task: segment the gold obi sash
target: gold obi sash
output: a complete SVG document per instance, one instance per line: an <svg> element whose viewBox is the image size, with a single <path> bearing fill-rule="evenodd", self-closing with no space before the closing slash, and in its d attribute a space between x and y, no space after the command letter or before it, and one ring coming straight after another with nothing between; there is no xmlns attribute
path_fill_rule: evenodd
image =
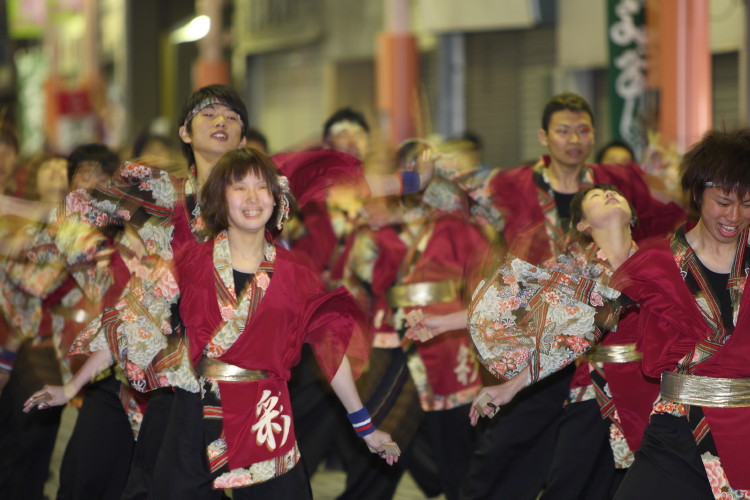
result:
<svg viewBox="0 0 750 500"><path fill-rule="evenodd" d="M448 280L439 282L426 282L409 284L397 285L391 288L386 295L388 306L392 308L401 307L426 306L430 304L448 302L459 298L461 286L460 282Z"/></svg>
<svg viewBox="0 0 750 500"><path fill-rule="evenodd" d="M592 348L583 355L583 359L590 362L613 363L623 363L641 360L642 354L636 350L636 344L623 344L619 345L598 345Z"/></svg>
<svg viewBox="0 0 750 500"><path fill-rule="evenodd" d="M260 380L269 378L268 372L259 370L250 370L226 363L214 358L210 358L203 356L195 369L199 375L211 380L218 381L236 382Z"/></svg>
<svg viewBox="0 0 750 500"><path fill-rule="evenodd" d="M661 397L668 401L690 405L710 407L743 407L750 406L750 378L723 378L681 374L669 372L663 372L661 379Z"/></svg>
<svg viewBox="0 0 750 500"><path fill-rule="evenodd" d="M87 311L83 309L75 309L70 307L66 307L59 304L49 308L49 312L54 315L59 316L70 321L81 324L88 324L94 317Z"/></svg>

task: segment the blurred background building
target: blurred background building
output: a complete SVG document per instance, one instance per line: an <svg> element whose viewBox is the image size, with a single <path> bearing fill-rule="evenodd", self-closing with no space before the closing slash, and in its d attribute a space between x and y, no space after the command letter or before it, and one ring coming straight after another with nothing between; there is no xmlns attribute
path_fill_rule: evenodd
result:
<svg viewBox="0 0 750 500"><path fill-rule="evenodd" d="M210 83L228 83L240 91L248 103L252 124L268 135L272 152L305 147L319 140L324 119L341 105L362 109L386 145L414 135L457 136L470 129L483 137L485 163L508 167L537 157L540 151L536 136L542 107L552 94L568 89L583 95L595 106L598 145L618 136L643 149L649 132L681 151L709 127L734 127L748 122L748 77L747 6L744 0L65 0L0 0L0 120L16 125L26 154L45 149L66 153L79 142L100 141L123 151L143 129L176 136L174 120L185 97L196 87Z"/></svg>

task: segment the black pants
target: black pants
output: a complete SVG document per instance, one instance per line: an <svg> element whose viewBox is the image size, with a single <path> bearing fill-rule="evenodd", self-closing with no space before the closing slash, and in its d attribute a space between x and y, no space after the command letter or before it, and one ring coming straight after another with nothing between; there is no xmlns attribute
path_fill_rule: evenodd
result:
<svg viewBox="0 0 750 500"><path fill-rule="evenodd" d="M470 463L468 472L461 486L460 498L481 500L496 499L535 500L542 489L551 463L563 403L568 394L574 367L570 366L565 369L520 392L511 404L504 406L492 420L483 424L487 426L479 438L479 443Z"/></svg>
<svg viewBox="0 0 750 500"><path fill-rule="evenodd" d="M135 441L127 416L119 398L121 383L112 375L89 385L85 390L83 404L78 414L77 420L64 454L60 471L60 485L57 498L61 500L76 500L84 498L104 500L120 500L128 475Z"/></svg>
<svg viewBox="0 0 750 500"><path fill-rule="evenodd" d="M602 418L597 400L592 400L569 404L564 408L558 432L553 459L544 493L539 497L543 500L602 500L611 499L625 471L614 467L614 460L609 440L610 420Z"/></svg>
<svg viewBox="0 0 750 500"><path fill-rule="evenodd" d="M138 440L135 447L125 488L122 495L123 500L146 500L152 485L153 474L165 434L175 392L171 388L151 391L149 400L140 429Z"/></svg>
<svg viewBox="0 0 750 500"><path fill-rule="evenodd" d="M458 491L468 468L469 460L473 452L475 443L474 434L468 419L468 404L450 410L426 412L423 421L414 437L402 451L398 464L389 467L380 457L371 453L363 446L348 470L347 487L339 500L369 499L376 500L393 498L403 473L408 470L427 497L436 496L443 492L449 500L458 498Z"/></svg>
<svg viewBox="0 0 750 500"><path fill-rule="evenodd" d="M155 466L149 498L155 500L221 499L225 496L222 490L214 490L211 485L214 478L209 470L203 424L203 407L200 395L177 389L174 395L166 432ZM267 499L282 500L302 500L312 498L310 486L303 464L299 464L288 472L269 481L243 488L232 489L233 500L263 500Z"/></svg>
<svg viewBox="0 0 750 500"><path fill-rule="evenodd" d="M640 449L635 452L635 460L615 496L615 500L640 500L645 498L709 500L714 498L700 455L689 424L686 419L667 415L652 415L643 437Z"/></svg>
<svg viewBox="0 0 750 500"><path fill-rule="evenodd" d="M22 408L25 401L31 394L40 389L46 384L58 385L62 384L59 364L52 347L32 347L26 342L19 351L13 371L0 397L0 497L10 499L34 500L42 499L44 486L49 474L49 466L58 430L63 407L59 406L42 410L33 409L30 413L23 413Z"/></svg>

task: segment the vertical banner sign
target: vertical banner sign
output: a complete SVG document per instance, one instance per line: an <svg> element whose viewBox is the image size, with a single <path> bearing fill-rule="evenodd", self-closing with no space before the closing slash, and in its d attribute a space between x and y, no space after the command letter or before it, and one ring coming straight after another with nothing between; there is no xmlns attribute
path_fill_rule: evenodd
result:
<svg viewBox="0 0 750 500"><path fill-rule="evenodd" d="M607 12L608 18L609 65L608 70L608 94L611 111L611 128L613 137L624 141L632 146L638 160L646 145L646 137L642 117L644 103L646 78L645 0L608 0Z"/></svg>

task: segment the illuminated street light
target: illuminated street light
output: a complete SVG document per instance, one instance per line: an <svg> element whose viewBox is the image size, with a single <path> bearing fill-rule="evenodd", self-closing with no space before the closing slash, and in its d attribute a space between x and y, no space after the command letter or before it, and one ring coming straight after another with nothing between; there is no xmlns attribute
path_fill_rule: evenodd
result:
<svg viewBox="0 0 750 500"><path fill-rule="evenodd" d="M193 19L188 23L181 27L174 30L170 35L170 40L176 44L196 41L205 37L208 33L210 29L211 23L210 17L206 15L201 15Z"/></svg>

